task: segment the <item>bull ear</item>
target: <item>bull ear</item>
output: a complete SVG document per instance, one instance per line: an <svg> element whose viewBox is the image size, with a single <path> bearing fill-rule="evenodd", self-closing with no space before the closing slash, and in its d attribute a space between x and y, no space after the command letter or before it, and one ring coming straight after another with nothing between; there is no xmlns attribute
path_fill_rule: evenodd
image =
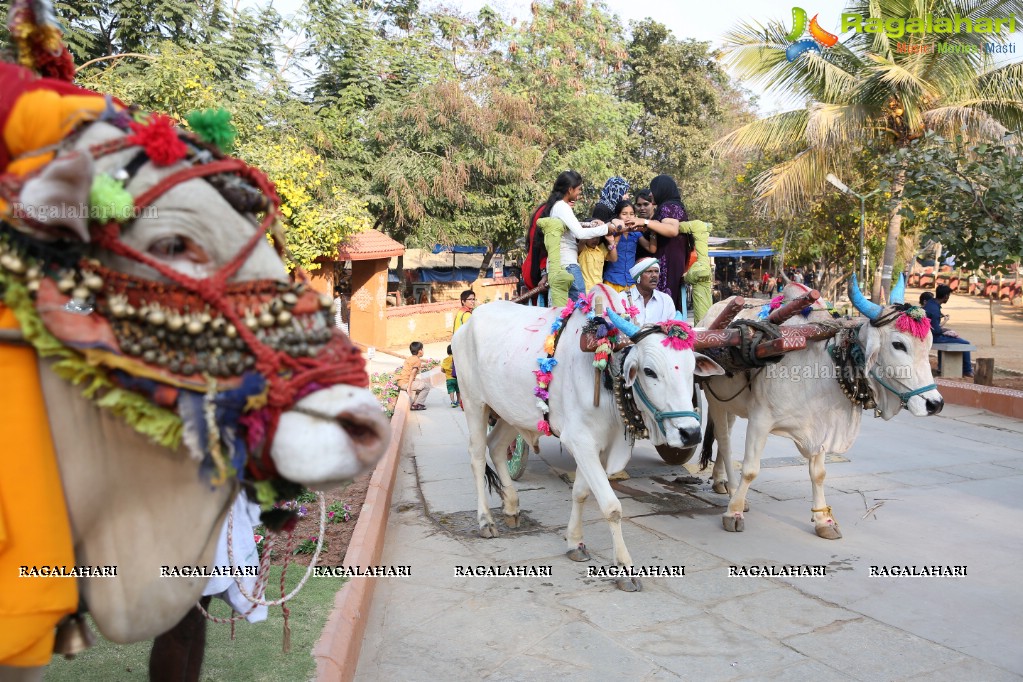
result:
<svg viewBox="0 0 1023 682"><path fill-rule="evenodd" d="M881 336L883 332L880 328L875 328L868 324L864 324L862 328L862 332L860 340L864 347L865 363L865 367L868 371L876 365L881 347ZM864 334L867 338L862 338Z"/></svg>
<svg viewBox="0 0 1023 682"><path fill-rule="evenodd" d="M723 368L715 361L709 357L700 353L695 353L695 358L696 362L695 367L694 374L698 376L713 376L726 374Z"/></svg>
<svg viewBox="0 0 1023 682"><path fill-rule="evenodd" d="M84 242L89 242L88 221L89 200L94 172L94 162L89 154L75 153L59 157L45 166L39 174L25 182L19 196L19 213L34 222L33 237L49 241L69 234Z"/></svg>
<svg viewBox="0 0 1023 682"><path fill-rule="evenodd" d="M626 360L623 370L625 375L624 385L627 387L631 387L635 381L638 375L638 365L634 353L630 353Z"/></svg>

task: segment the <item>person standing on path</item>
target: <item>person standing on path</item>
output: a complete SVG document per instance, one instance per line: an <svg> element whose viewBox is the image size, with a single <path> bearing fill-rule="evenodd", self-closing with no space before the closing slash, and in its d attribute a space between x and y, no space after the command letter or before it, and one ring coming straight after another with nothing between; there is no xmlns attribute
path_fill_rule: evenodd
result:
<svg viewBox="0 0 1023 682"><path fill-rule="evenodd" d="M461 292L460 299L462 306L456 314L452 331L452 333L456 332L460 327L468 321L476 305L476 295L471 289Z"/></svg>

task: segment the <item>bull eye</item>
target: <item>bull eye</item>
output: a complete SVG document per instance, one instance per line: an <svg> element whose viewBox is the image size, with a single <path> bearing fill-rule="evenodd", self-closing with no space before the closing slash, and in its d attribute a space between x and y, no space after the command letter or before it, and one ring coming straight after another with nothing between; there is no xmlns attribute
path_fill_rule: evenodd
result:
<svg viewBox="0 0 1023 682"><path fill-rule="evenodd" d="M160 238L150 244L147 250L150 255L162 260L175 260L186 259L198 264L204 264L209 262L210 258L200 245L188 237L179 234Z"/></svg>
<svg viewBox="0 0 1023 682"><path fill-rule="evenodd" d="M897 350L905 352L907 351L907 349L904 343L900 341L896 341L894 342L893 343L893 347Z"/></svg>
<svg viewBox="0 0 1023 682"><path fill-rule="evenodd" d="M188 249L188 245L185 238L178 235L162 238L154 242L149 246L148 251L151 255L165 259L170 259L179 257L186 253Z"/></svg>
<svg viewBox="0 0 1023 682"><path fill-rule="evenodd" d="M654 379L658 378L657 374L652 369L648 368L644 368L644 374L649 377Z"/></svg>

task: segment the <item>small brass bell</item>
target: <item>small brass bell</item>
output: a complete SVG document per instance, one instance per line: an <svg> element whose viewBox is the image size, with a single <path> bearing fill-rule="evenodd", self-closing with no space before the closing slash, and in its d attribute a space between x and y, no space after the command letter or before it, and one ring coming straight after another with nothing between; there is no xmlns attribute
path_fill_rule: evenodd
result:
<svg viewBox="0 0 1023 682"><path fill-rule="evenodd" d="M95 638L84 617L79 614L73 614L63 619L58 625L55 638L54 653L63 655L69 659L95 645Z"/></svg>
<svg viewBox="0 0 1023 682"><path fill-rule="evenodd" d="M97 292L102 290L104 286L104 282L102 278L94 273L87 273L83 278L83 283L85 287L92 291Z"/></svg>
<svg viewBox="0 0 1023 682"><path fill-rule="evenodd" d="M57 283L57 287L60 292L64 294L70 293L76 286L75 279L70 275L63 275Z"/></svg>

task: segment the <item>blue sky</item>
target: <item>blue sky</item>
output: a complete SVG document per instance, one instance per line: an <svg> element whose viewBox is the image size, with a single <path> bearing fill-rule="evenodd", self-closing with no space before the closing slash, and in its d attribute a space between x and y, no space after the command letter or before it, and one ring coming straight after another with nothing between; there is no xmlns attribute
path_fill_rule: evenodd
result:
<svg viewBox="0 0 1023 682"><path fill-rule="evenodd" d="M604 0L610 9L621 18L624 24L650 17L666 25L680 39L692 38L709 42L716 47L721 45L724 34L743 20L764 23L770 20L782 21L787 25L791 22L792 8L800 0L662 0L654 2L637 2L633 0ZM508 16L524 20L530 16L530 0L445 0L441 2L422 1L423 6L443 4L473 14L486 4ZM826 3L816 0L816 3L804 1L799 3L811 17L817 12L815 4L823 9L820 21L822 28L838 34L842 4L831 0ZM760 109L763 114L799 107L799 102L786 101L769 92L747 84L741 85L760 97ZM273 0L274 7L286 17L300 11L302 0ZM1018 30L1010 40L1017 44L1017 53L995 60L998 64L1023 59L1023 41ZM244 4L262 4L264 0L243 0Z"/></svg>

